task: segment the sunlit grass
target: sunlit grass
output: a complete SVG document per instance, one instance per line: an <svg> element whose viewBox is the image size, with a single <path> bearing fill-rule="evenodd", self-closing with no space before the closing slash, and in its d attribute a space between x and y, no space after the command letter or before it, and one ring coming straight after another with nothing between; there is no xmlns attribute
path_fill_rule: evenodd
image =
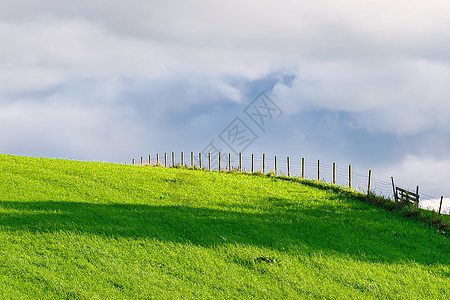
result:
<svg viewBox="0 0 450 300"><path fill-rule="evenodd" d="M28 158L0 155L0 297L5 299L42 298L96 299L201 298L269 298L276 299L321 298L360 299L364 298L445 299L450 295L450 249L447 237L434 228L363 202L350 195L273 177L164 168Z"/></svg>

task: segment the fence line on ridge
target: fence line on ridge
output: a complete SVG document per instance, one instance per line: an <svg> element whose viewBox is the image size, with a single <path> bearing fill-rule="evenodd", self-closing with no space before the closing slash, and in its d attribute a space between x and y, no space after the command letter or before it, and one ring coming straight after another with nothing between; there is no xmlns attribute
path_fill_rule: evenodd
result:
<svg viewBox="0 0 450 300"><path fill-rule="evenodd" d="M317 180L338 185L338 186L349 187L357 191L364 193L370 193L390 199L394 201L394 194L391 182L382 180L372 176L372 172L370 169L368 174L361 174L352 170L352 165L343 167L333 163L318 160L312 161L299 156L282 158L277 156L269 157L264 154L257 156L253 154L244 156L240 152L237 156L230 153L218 153L214 154L210 153L197 153L192 152L166 153L162 156L157 152L156 157L149 154L146 162L142 156L140 159L140 165L153 165L157 164L167 167L172 167L182 165L188 167L197 167L212 171L223 171L258 172L267 174L272 172L279 176L282 175L300 178ZM421 193L421 197L429 198L425 201L439 201L438 197L435 197ZM136 160L132 158L132 165L136 164ZM442 196L440 206L442 206Z"/></svg>

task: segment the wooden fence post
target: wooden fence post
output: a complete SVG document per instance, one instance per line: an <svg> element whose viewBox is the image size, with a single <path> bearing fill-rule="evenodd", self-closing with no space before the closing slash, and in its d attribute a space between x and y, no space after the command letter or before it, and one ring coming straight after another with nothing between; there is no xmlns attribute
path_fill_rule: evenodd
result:
<svg viewBox="0 0 450 300"><path fill-rule="evenodd" d="M352 186L352 178L351 174L352 168L350 164L349 166L349 188L353 187Z"/></svg>
<svg viewBox="0 0 450 300"><path fill-rule="evenodd" d="M305 158L302 158L302 171L301 175L302 179L305 179Z"/></svg>
<svg viewBox="0 0 450 300"><path fill-rule="evenodd" d="M164 156L164 167L167 167L167 154L165 151Z"/></svg>
<svg viewBox="0 0 450 300"><path fill-rule="evenodd" d="M438 214L440 215L442 206L443 198L443 196L441 196L439 208L439 210Z"/></svg>
<svg viewBox="0 0 450 300"><path fill-rule="evenodd" d="M181 165L183 168L184 164L184 152L181 152Z"/></svg>
<svg viewBox="0 0 450 300"><path fill-rule="evenodd" d="M230 172L231 170L231 153L228 153L228 168Z"/></svg>
<svg viewBox="0 0 450 300"><path fill-rule="evenodd" d="M142 167L143 163L143 157L141 157L140 160L140 164Z"/></svg>
<svg viewBox="0 0 450 300"><path fill-rule="evenodd" d="M176 166L175 165L175 155L173 151L172 153L172 167Z"/></svg>
<svg viewBox="0 0 450 300"><path fill-rule="evenodd" d="M336 163L333 163L333 181L332 179L334 186L336 183Z"/></svg>
<svg viewBox="0 0 450 300"><path fill-rule="evenodd" d="M159 153L156 154L157 160L157 165L159 165Z"/></svg>
<svg viewBox="0 0 450 300"><path fill-rule="evenodd" d="M202 169L202 165L201 152L199 154L199 168Z"/></svg>
<svg viewBox="0 0 450 300"><path fill-rule="evenodd" d="M262 171L264 175L265 173L265 153L263 153L262 166Z"/></svg>
<svg viewBox="0 0 450 300"><path fill-rule="evenodd" d="M221 171L221 152L219 152L218 155L218 167L220 173Z"/></svg>
<svg viewBox="0 0 450 300"><path fill-rule="evenodd" d="M287 157L287 165L288 177L290 177L290 159L291 158Z"/></svg>
<svg viewBox="0 0 450 300"><path fill-rule="evenodd" d="M132 165L135 165L135 159L133 157L132 161Z"/></svg>
<svg viewBox="0 0 450 300"><path fill-rule="evenodd" d="M371 184L372 170L369 170L368 184L368 188L367 195L370 196Z"/></svg>
<svg viewBox="0 0 450 300"><path fill-rule="evenodd" d="M394 200L396 202L398 201L396 191L394 182L394 178L392 176L391 178L392 186L393 190Z"/></svg>
<svg viewBox="0 0 450 300"><path fill-rule="evenodd" d="M239 172L242 172L242 153L239 153Z"/></svg>
<svg viewBox="0 0 450 300"><path fill-rule="evenodd" d="M208 166L208 170L211 171L211 153L208 153L208 161L209 165Z"/></svg>
<svg viewBox="0 0 450 300"><path fill-rule="evenodd" d="M316 180L320 181L320 160L318 160L317 171L318 171L317 176L318 174L318 179Z"/></svg>
<svg viewBox="0 0 450 300"><path fill-rule="evenodd" d="M150 153L148 157L150 158L148 158L149 164L150 167L152 164L151 159L151 155Z"/></svg>
<svg viewBox="0 0 450 300"><path fill-rule="evenodd" d="M415 204L417 208L419 205L419 196L420 198L419 193L419 186L416 187L417 202Z"/></svg>
<svg viewBox="0 0 450 300"><path fill-rule="evenodd" d="M274 161L275 172L275 176L279 175L278 174L277 169L277 156L275 156Z"/></svg>
<svg viewBox="0 0 450 300"><path fill-rule="evenodd" d="M194 152L191 152L191 166L193 169L194 165Z"/></svg>
<svg viewBox="0 0 450 300"><path fill-rule="evenodd" d="M253 174L254 170L254 155L252 152L251 165L251 171Z"/></svg>

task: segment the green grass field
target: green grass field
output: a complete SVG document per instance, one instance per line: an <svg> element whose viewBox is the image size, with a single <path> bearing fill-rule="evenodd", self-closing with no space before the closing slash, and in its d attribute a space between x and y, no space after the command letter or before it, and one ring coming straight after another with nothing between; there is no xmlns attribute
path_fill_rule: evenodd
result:
<svg viewBox="0 0 450 300"><path fill-rule="evenodd" d="M304 184L272 177L166 168L30 158L0 155L0 299L214 299L301 299L306 298L329 299L450 299L450 247L447 235L432 227L361 201L354 197Z"/></svg>

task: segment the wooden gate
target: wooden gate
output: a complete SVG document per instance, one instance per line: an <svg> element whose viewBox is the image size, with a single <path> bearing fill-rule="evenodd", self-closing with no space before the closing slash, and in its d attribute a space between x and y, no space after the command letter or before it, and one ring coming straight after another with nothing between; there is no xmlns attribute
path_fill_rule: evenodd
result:
<svg viewBox="0 0 450 300"><path fill-rule="evenodd" d="M394 198L396 202L399 202L405 205L414 204L417 208L419 204L419 186L417 186L416 191L416 192L409 191L406 189L394 186L394 182L393 177L391 177L392 181L392 184L394 192Z"/></svg>

